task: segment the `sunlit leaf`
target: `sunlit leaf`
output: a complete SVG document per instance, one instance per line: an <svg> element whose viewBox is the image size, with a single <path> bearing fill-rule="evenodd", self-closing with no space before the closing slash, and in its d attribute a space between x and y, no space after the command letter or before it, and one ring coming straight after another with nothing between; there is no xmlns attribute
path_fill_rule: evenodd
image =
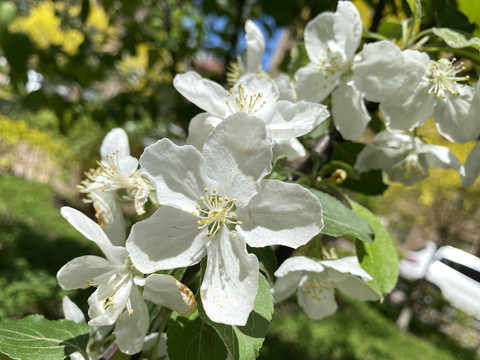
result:
<svg viewBox="0 0 480 360"><path fill-rule="evenodd" d="M199 308L200 316L203 320L214 328L222 339L228 350L230 360L247 360L254 359L258 356L271 320L273 312L273 298L270 292L270 286L264 277L260 273L258 285L258 292L255 299L254 308L249 317L246 326L233 326L212 322L205 313L201 305L201 301L197 301Z"/></svg>
<svg viewBox="0 0 480 360"><path fill-rule="evenodd" d="M58 320L54 321L48 320L40 315L32 315L19 320L13 320L5 321L0 323L0 351L15 360L49 360L64 359L71 354L75 352L84 352L89 338L89 326L84 323L77 323L67 320Z"/></svg>
<svg viewBox="0 0 480 360"><path fill-rule="evenodd" d="M353 210L369 223L375 234L374 241L369 243L357 241L356 246L357 254L361 267L373 277L373 281L369 283L374 290L381 296L385 296L395 287L398 276L398 256L393 244L393 242L388 232L377 217L366 208L350 199L350 204Z"/></svg>
<svg viewBox="0 0 480 360"><path fill-rule="evenodd" d="M170 360L196 360L200 359L209 360L226 360L227 352L222 340L211 326L203 321L199 316L198 310L196 308L195 311L185 316L173 312L168 324L167 333L167 347Z"/></svg>
<svg viewBox="0 0 480 360"><path fill-rule="evenodd" d="M332 196L326 193L314 189L310 189L311 192L319 198L322 205L323 211L324 228L323 228L321 233L336 237L347 236L367 242L371 242L373 238L373 231L365 220Z"/></svg>

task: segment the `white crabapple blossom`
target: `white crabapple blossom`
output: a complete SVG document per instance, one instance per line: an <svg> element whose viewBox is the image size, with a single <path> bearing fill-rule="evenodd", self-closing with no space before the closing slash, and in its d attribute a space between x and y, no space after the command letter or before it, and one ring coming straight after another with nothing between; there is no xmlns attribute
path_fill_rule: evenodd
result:
<svg viewBox="0 0 480 360"><path fill-rule="evenodd" d="M257 73L261 71L261 63L263 55L265 48L265 40L262 33L260 29L252 20L248 19L245 24L246 51L245 68L246 73Z"/></svg>
<svg viewBox="0 0 480 360"><path fill-rule="evenodd" d="M379 295L368 285L367 281L372 280L371 276L361 268L355 256L331 260L324 260L318 261L302 256L295 256L284 261L274 274L277 278L276 282L272 289L274 301L278 302L287 298L298 291L298 303L309 317L316 321L333 314L337 308L337 304L335 300L335 291L338 290L350 297L360 300L380 300Z"/></svg>
<svg viewBox="0 0 480 360"><path fill-rule="evenodd" d="M57 272L57 279L61 287L66 290L83 289L92 286L97 288L88 299L89 308L88 313L90 318L88 325L98 327L115 325L113 333L121 351L128 354L133 354L140 351L149 325L149 312L144 299L149 300L158 305L164 306L184 314L190 312L194 305L194 296L190 290L171 276L167 275L152 274L145 278L133 265L129 258L126 248L121 246L114 246L99 225L77 210L67 207L62 207L61 212L68 222L88 239L96 243L104 253L106 258L92 255L77 257L66 264ZM138 286L144 286L143 295L139 290Z"/></svg>
<svg viewBox="0 0 480 360"><path fill-rule="evenodd" d="M427 144L417 137L398 131L391 131L385 130L380 132L374 137L372 145L366 145L357 156L356 162L354 168L360 172L365 172L371 170L383 170L385 176L387 181L396 181L401 182L407 185L411 185L420 180L428 176L429 168L434 167L446 169L453 169L462 174L462 166L458 159L453 155L447 147L436 145Z"/></svg>
<svg viewBox="0 0 480 360"><path fill-rule="evenodd" d="M462 82L469 80L468 76L458 76L464 69L463 63L454 59L450 60L442 58L436 61L430 59L428 54L414 50L404 50L402 54L405 61L407 71L406 78L401 88L391 97L381 102L379 108L383 115L386 126L390 129L397 129L411 130L423 124L433 115L439 133L449 140L459 143L464 143L476 139L480 134L480 124L479 120L480 106L480 97L477 90Z"/></svg>
<svg viewBox="0 0 480 360"><path fill-rule="evenodd" d="M480 142L477 143L472 149L466 159L465 164L461 173L462 180L461 185L464 187L471 187L475 182L480 174Z"/></svg>
<svg viewBox="0 0 480 360"><path fill-rule="evenodd" d="M304 147L296 138L307 134L323 121L328 118L329 114L324 105L302 101L295 103L280 99L280 93L274 81L256 74L247 74L241 77L229 91L213 81L203 78L195 72L191 71L186 73L177 75L174 79L174 87L187 99L206 112L196 115L190 122L187 143L193 145L201 150L205 140L210 132L228 116L239 112L258 117L264 121L268 134L279 147L275 149L276 155L287 155L290 160L306 155ZM277 153L280 149L282 153Z"/></svg>
<svg viewBox="0 0 480 360"><path fill-rule="evenodd" d="M265 76L269 75L263 72L262 73L261 63L265 46L265 41L261 29L250 19L245 22L246 48L245 64L241 63L240 70L229 75L230 78L234 79L231 83L237 82L241 75L248 73L259 73ZM279 92L279 96L278 100L287 100L294 103L297 102L297 98L294 86L294 84L289 75L283 73L279 73L272 79L276 86Z"/></svg>
<svg viewBox="0 0 480 360"><path fill-rule="evenodd" d="M245 325L253 307L258 288L259 265L256 256L247 252L246 246L261 247L278 244L295 248L306 243L323 228L322 208L318 198L300 185L273 180L263 179L271 170L272 151L273 143L268 139L264 121L241 112L230 116L216 126L207 138L201 152L191 145L177 146L167 139L163 139L147 147L140 158L141 169L152 183L163 205L149 218L135 224L126 243L132 261L139 270L147 273L159 270L193 265L200 262L206 255L206 267L200 291L203 306L209 318L216 322L234 325Z"/></svg>
<svg viewBox="0 0 480 360"><path fill-rule="evenodd" d="M323 12L313 19L306 25L304 34L306 51L310 60L309 64L298 69L295 75L297 98L315 102L323 101L331 92L332 96L332 116L334 124L342 136L348 140L359 140L362 136L371 117L365 106L364 99L376 102L380 102L393 94L402 84L405 74L405 68L400 49L395 45L387 41L381 41L365 44L360 52L355 54L361 43L362 31L362 25L359 12L352 3L345 1L339 1L336 12Z"/></svg>
<svg viewBox="0 0 480 360"><path fill-rule="evenodd" d="M106 230L109 236L116 244L120 245L124 243L126 237L124 220L120 210L120 206L117 200L117 191L124 189L127 193L134 201L136 211L139 215L144 213L144 206L148 198L150 190L147 184L141 176L138 170L138 160L134 157L130 155L130 150L128 136L124 130L120 128L116 128L107 133L100 148L101 160L97 169L92 169L86 173L87 179L83 181L80 187L80 191L87 194L87 198L86 202L91 202L96 212L96 216L100 225Z"/></svg>

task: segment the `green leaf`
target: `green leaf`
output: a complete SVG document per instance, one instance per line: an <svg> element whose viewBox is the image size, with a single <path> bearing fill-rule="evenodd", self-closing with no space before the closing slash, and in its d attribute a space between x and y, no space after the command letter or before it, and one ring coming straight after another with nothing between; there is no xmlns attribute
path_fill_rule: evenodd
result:
<svg viewBox="0 0 480 360"><path fill-rule="evenodd" d="M476 37L471 37L467 38L464 34L447 28L432 28L433 33L437 36L444 40L447 45L453 48L459 48L472 47L480 51L480 38Z"/></svg>
<svg viewBox="0 0 480 360"><path fill-rule="evenodd" d="M192 359L217 360L225 360L227 356L227 351L221 339L212 327L204 322L199 316L198 309L194 311L186 316L173 312L168 324L167 333L167 343L168 355L171 360L188 360Z"/></svg>
<svg viewBox="0 0 480 360"><path fill-rule="evenodd" d="M260 269L265 275L268 281L273 284L275 280L274 273L277 270L278 266L277 258L271 247L255 248L247 246L249 253L255 254L259 261Z"/></svg>
<svg viewBox="0 0 480 360"><path fill-rule="evenodd" d="M384 36L389 39L400 39L402 36L402 24L399 22L394 22L386 21L381 23L378 29L378 33Z"/></svg>
<svg viewBox="0 0 480 360"><path fill-rule="evenodd" d="M374 241L370 243L366 243L357 241L356 246L357 256L362 268L371 275L374 280L369 283L374 290L382 297L389 293L395 287L398 276L398 256L393 244L393 242L388 232L375 215L366 208L350 199L350 204L353 210L362 217L369 223L375 234Z"/></svg>
<svg viewBox="0 0 480 360"><path fill-rule="evenodd" d="M49 360L64 359L69 355L77 351L85 353L86 346L89 339L89 326L84 323L77 323L67 320L58 320L54 321L48 320L40 315L32 315L19 320L10 320L0 323L0 351L15 360Z"/></svg>
<svg viewBox="0 0 480 360"><path fill-rule="evenodd" d="M476 35L480 34L480 2L476 1L475 2L470 0L457 0L457 4L458 10L462 12L468 19L471 23L477 24L477 28L474 33Z"/></svg>
<svg viewBox="0 0 480 360"><path fill-rule="evenodd" d="M263 275L259 274L258 288L258 292L255 299L254 308L249 317L246 326L232 326L213 322L209 319L201 305L201 301L197 301L199 309L200 317L214 328L222 339L227 348L230 360L244 360L255 359L259 354L260 349L264 341L266 333L272 318L273 310L273 298L270 292L270 287Z"/></svg>
<svg viewBox="0 0 480 360"><path fill-rule="evenodd" d="M365 220L329 194L313 189L308 189L319 198L323 209L323 213L324 227L321 232L328 235L336 237L344 236L348 236L367 242L371 242L373 238L373 231Z"/></svg>
<svg viewBox="0 0 480 360"><path fill-rule="evenodd" d="M304 43L301 43L297 45L291 50L290 56L291 56L290 62L288 68L288 74L293 75L299 68L304 66L308 64L310 60L306 50L305 45Z"/></svg>

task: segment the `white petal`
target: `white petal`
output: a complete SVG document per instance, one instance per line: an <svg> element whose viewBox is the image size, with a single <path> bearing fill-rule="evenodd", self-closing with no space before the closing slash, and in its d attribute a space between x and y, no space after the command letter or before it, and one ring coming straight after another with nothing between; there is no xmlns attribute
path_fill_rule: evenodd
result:
<svg viewBox="0 0 480 360"><path fill-rule="evenodd" d="M337 288L346 295L359 300L364 301L371 300L369 301L379 300L380 296L373 290L371 288L366 282L354 276L351 276L346 278L340 282L336 284Z"/></svg>
<svg viewBox="0 0 480 360"><path fill-rule="evenodd" d="M328 289L322 290L320 294L316 294L316 296L312 296L312 293L308 291L309 289L305 288L301 288L298 294L298 303L309 317L314 320L319 320L323 318L333 314L338 309L335 299L334 292L332 289Z"/></svg>
<svg viewBox="0 0 480 360"><path fill-rule="evenodd" d="M452 168L459 172L462 165L454 154L452 154L448 148L443 146L426 144L421 144L418 152L420 161L424 161L426 168L431 167L441 168L446 169Z"/></svg>
<svg viewBox="0 0 480 360"><path fill-rule="evenodd" d="M348 59L352 59L360 43L362 35L362 24L359 12L353 4L347 1L342 1L338 3L334 21L333 28L335 39Z"/></svg>
<svg viewBox="0 0 480 360"><path fill-rule="evenodd" d="M273 151L273 159L276 159L277 157L285 155L288 160L294 160L298 158L302 157L306 155L306 151L304 147L300 141L294 138L285 141L281 141L276 143Z"/></svg>
<svg viewBox="0 0 480 360"><path fill-rule="evenodd" d="M169 206L162 206L149 218L139 222L134 225L128 238L126 244L131 259L136 268L144 273L151 273L158 270L170 269L193 265L197 263L202 259L206 252L204 246L205 231L197 231L197 220L193 215Z"/></svg>
<svg viewBox="0 0 480 360"><path fill-rule="evenodd" d="M392 129L400 129L411 130L418 126L422 125L432 115L436 99L434 95L429 95L427 85L416 81L409 83L405 83L395 95L380 103L379 108L383 115L387 128Z"/></svg>
<svg viewBox="0 0 480 360"><path fill-rule="evenodd" d="M298 69L295 74L295 88L298 100L304 100L316 103L324 100L338 84L340 77L343 74L339 71L332 73L321 72L313 63L309 63L309 64Z"/></svg>
<svg viewBox="0 0 480 360"><path fill-rule="evenodd" d="M334 13L326 11L319 14L306 25L304 33L305 44L306 50L311 62L317 65L328 61L332 55L337 55L342 61L346 60L345 46L346 37L352 34L351 29L340 29L341 33L337 36L335 26L336 17Z"/></svg>
<svg viewBox="0 0 480 360"><path fill-rule="evenodd" d="M472 87L466 86L460 90L463 92L458 96L448 93L445 99L441 98L437 100L433 115L439 132L450 141L460 143L465 143L477 139L480 134L480 122L479 118L480 104L480 98L474 97Z"/></svg>
<svg viewBox="0 0 480 360"><path fill-rule="evenodd" d="M358 257L353 256L347 257L331 260L323 260L318 262L324 266L344 274L350 274L361 277L366 280L372 280L372 278L366 271L361 268L357 258ZM334 281L339 278L336 274L329 275Z"/></svg>
<svg viewBox="0 0 480 360"><path fill-rule="evenodd" d="M364 92L367 100L379 102L395 94L402 84L405 78L405 62L400 50L397 46L387 41L381 41L367 44L363 47L362 51L355 56L352 68L353 72L353 80L357 88Z"/></svg>
<svg viewBox="0 0 480 360"><path fill-rule="evenodd" d="M207 266L201 288L201 299L206 313L212 321L232 325L242 326L246 324L248 317L254 306L254 302L258 289L258 277L259 267L257 258L252 254L247 254L245 242L239 233L235 239L231 233L222 229L209 244L207 258Z"/></svg>
<svg viewBox="0 0 480 360"><path fill-rule="evenodd" d="M286 183L275 180L262 180L260 191L250 202L246 208L237 208L237 216L243 223L238 231L242 233L250 246L260 247L278 244L295 248L308 242L311 238L319 233L323 227L322 207L317 197L309 191L298 184Z"/></svg>
<svg viewBox="0 0 480 360"><path fill-rule="evenodd" d="M108 260L115 264L122 265L125 261L126 252L124 248L117 246L113 246L103 229L96 223L78 210L68 207L62 207L61 212L62 216L83 235L88 239L96 243L104 253Z"/></svg>
<svg viewBox="0 0 480 360"><path fill-rule="evenodd" d="M227 118L213 130L204 144L203 153L206 162L208 177L219 183L217 187L221 196L226 196L237 199L240 206L244 206L257 191L255 184L271 171L271 164L273 143L268 140L264 122L258 118L249 116L243 113L237 113Z"/></svg>
<svg viewBox="0 0 480 360"><path fill-rule="evenodd" d="M135 354L142 350L143 343L149 326L149 313L146 305L139 290L136 286L133 286L130 296L131 312L127 309L123 313L118 322L113 333L116 337L119 348L123 353L130 354Z"/></svg>
<svg viewBox="0 0 480 360"><path fill-rule="evenodd" d="M78 257L65 264L57 273L57 279L60 286L65 290L70 290L82 288L86 288L93 285L89 284L93 279L103 274L116 269L117 267L108 260L97 256L90 255L86 256Z"/></svg>
<svg viewBox="0 0 480 360"><path fill-rule="evenodd" d="M317 261L303 256L296 256L289 258L282 263L276 271L274 275L277 277L283 277L292 272L302 271L303 272L315 272L319 273L324 271L324 267Z"/></svg>
<svg viewBox="0 0 480 360"><path fill-rule="evenodd" d="M286 140L304 135L310 132L319 124L330 116L326 106L309 102L303 101L296 103L285 101L278 101L266 121L268 134L272 135L275 142Z"/></svg>
<svg viewBox="0 0 480 360"><path fill-rule="evenodd" d="M407 158L400 163L389 169L385 170L383 176L386 178L385 183L394 182L400 182L406 185L406 186L410 186L428 176L428 166L426 166L419 161L415 162L414 160L408 167L406 165Z"/></svg>
<svg viewBox="0 0 480 360"><path fill-rule="evenodd" d="M307 276L301 271L295 271L289 273L282 277L277 278L275 284L271 290L273 296L275 304L276 303L285 299L292 295L298 289L300 281L303 276Z"/></svg>
<svg viewBox="0 0 480 360"><path fill-rule="evenodd" d="M286 100L292 102L297 102L297 97L294 84L290 76L284 73L279 73L273 80L277 87L279 91L279 100Z"/></svg>
<svg viewBox="0 0 480 360"><path fill-rule="evenodd" d="M223 119L215 116L213 116L208 113L202 113L197 115L190 121L189 126L189 131L187 139L185 144L193 145L200 151L202 150L205 140L210 133Z"/></svg>
<svg viewBox="0 0 480 360"><path fill-rule="evenodd" d="M116 162L118 169L118 173L122 174L125 176L131 176L137 170L138 166L138 161L139 160L134 157L130 156L122 158L121 158L117 156L117 162Z"/></svg>
<svg viewBox="0 0 480 360"><path fill-rule="evenodd" d="M100 152L102 160L101 161L104 166L108 168L111 164L111 160L107 159L107 157L113 157L113 163L117 166L117 170L120 174L129 175L137 169L138 165L138 160L130 155L130 150L128 136L124 130L120 128L115 128L106 135L101 145Z"/></svg>
<svg viewBox="0 0 480 360"><path fill-rule="evenodd" d="M193 211L196 204L199 200L199 196L203 195L205 187L215 188L216 184L207 178L205 161L202 155L197 149L190 145L180 146L176 145L168 139L163 139L147 147L140 158L140 162L143 172L152 182L156 190L159 203L163 205L170 205L189 212Z"/></svg>
<svg viewBox="0 0 480 360"><path fill-rule="evenodd" d="M91 326L99 326L112 325L117 321L124 310L127 304L131 291L133 285L133 281L127 279L129 275L123 275L115 274L108 283L100 285L88 299L89 306L88 314L91 319L88 323Z"/></svg>
<svg viewBox="0 0 480 360"><path fill-rule="evenodd" d="M95 193L95 200L93 204L96 211L99 224L103 220L102 228L113 245L120 246L124 246L126 238L126 225L124 216L116 196L116 192L112 191L105 191L97 190ZM100 218L106 215L108 216L108 222ZM109 214L101 214L106 211Z"/></svg>
<svg viewBox="0 0 480 360"><path fill-rule="evenodd" d="M175 89L183 95L187 99L194 104L205 111L216 116L223 118L225 114L225 101L227 100L228 92L221 86L215 82L201 77L198 73L191 71L185 73L176 75L173 82Z"/></svg>
<svg viewBox="0 0 480 360"><path fill-rule="evenodd" d="M344 139L353 141L358 140L363 136L367 125L371 118L365 106L362 92L358 90L352 82L341 82L339 87L332 93L332 115L334 124Z"/></svg>
<svg viewBox="0 0 480 360"><path fill-rule="evenodd" d="M145 299L149 300L158 305L163 306L182 314L186 314L192 311L195 305L195 300L194 295L189 288L177 280L173 277L168 275L152 274L146 278L143 295Z"/></svg>
<svg viewBox="0 0 480 360"><path fill-rule="evenodd" d="M252 73L256 73L261 67L261 62L264 50L265 50L265 40L261 31L259 27L251 20L247 20L245 24L246 42L246 57L247 71Z"/></svg>
<svg viewBox="0 0 480 360"><path fill-rule="evenodd" d="M355 170L361 173L376 169L377 170L383 170L390 169L405 158L406 154L405 154L397 149L384 148L376 146L366 145L361 151L358 155L354 166Z"/></svg>
<svg viewBox="0 0 480 360"><path fill-rule="evenodd" d="M106 157L110 155L115 154L120 157L126 157L130 156L130 151L128 135L123 129L119 128L115 128L109 131L103 140L100 150L102 160L106 160Z"/></svg>
<svg viewBox="0 0 480 360"><path fill-rule="evenodd" d="M465 169L465 174L462 179L462 187L471 187L474 183L480 173L480 142L478 142L471 151L468 156L464 165Z"/></svg>
<svg viewBox="0 0 480 360"><path fill-rule="evenodd" d="M64 315L65 319L75 321L73 322L77 323L85 322L85 317L83 313L77 305L67 296L63 296L62 301L62 308Z"/></svg>

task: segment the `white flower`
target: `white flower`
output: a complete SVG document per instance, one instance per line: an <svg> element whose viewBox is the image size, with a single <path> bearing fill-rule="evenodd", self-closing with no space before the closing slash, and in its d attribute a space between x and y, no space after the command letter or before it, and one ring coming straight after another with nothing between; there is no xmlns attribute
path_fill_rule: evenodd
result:
<svg viewBox="0 0 480 360"><path fill-rule="evenodd" d="M361 268L355 256L332 260L316 261L303 256L296 256L288 259L274 272L277 279L272 291L276 303L287 298L298 290L298 302L308 316L316 321L334 313L337 308L334 293L336 289L353 298L360 300L379 300L379 295L372 290L366 281L373 279Z"/></svg>
<svg viewBox="0 0 480 360"><path fill-rule="evenodd" d="M257 258L246 251L246 243L254 248L278 244L295 248L306 243L323 228L322 211L319 199L298 184L290 184L262 178L271 171L272 144L266 137L265 125L260 119L240 113L230 116L218 125L207 138L201 152L191 145L177 146L165 138L146 148L140 159L141 168L154 185L163 205L149 218L134 225L126 245L135 266L144 272L188 266L198 263L203 257L207 256L206 268L200 291L203 305L207 314L213 321L235 325L245 325L252 309L257 291L259 266Z"/></svg>
<svg viewBox="0 0 480 360"><path fill-rule="evenodd" d="M85 322L85 317L83 313L77 305L67 296L63 296L62 301L62 308L64 315L65 319L73 321L76 323L80 323Z"/></svg>
<svg viewBox="0 0 480 360"><path fill-rule="evenodd" d="M463 143L476 139L480 134L480 124L478 116L480 109L480 95L476 94L473 88L458 82L468 80L468 76L457 76L463 69L463 64L443 59L436 61L430 60L428 54L413 50L406 50L402 52L408 70L404 84L392 97L381 102L379 108L383 115L386 125L390 129L400 129L411 130L424 123L433 115L439 132L445 137L451 141Z"/></svg>
<svg viewBox="0 0 480 360"><path fill-rule="evenodd" d="M106 135L102 143L100 151L101 157L101 161L98 168L90 170L87 174L87 180L83 181L82 186L80 186L81 192L89 194L87 202L92 202L97 214L100 225L107 231L116 244L121 244L122 241L116 241L117 237L121 238L120 234L114 235L110 233L110 230L115 231L124 228L123 215L120 219L121 212L117 203L115 191L125 189L130 197L134 198L135 208L138 214L144 214L144 205L148 198L150 191L147 185L137 170L138 166L138 160L130 155L130 151L128 137L125 131L120 128L115 128ZM112 192L111 194L101 194L101 192L105 193ZM123 233L123 243L125 239L125 234ZM120 221L116 224L115 220Z"/></svg>
<svg viewBox="0 0 480 360"><path fill-rule="evenodd" d="M350 140L357 140L361 138L371 117L365 107L364 98L370 101L380 102L393 94L403 82L405 70L404 63L400 50L393 43L382 41L364 45L362 51L355 55L360 43L362 32L362 25L359 13L352 3L345 1L339 1L336 12L323 12L308 23L305 29L305 47L311 62L298 70L295 75L297 98L315 102L322 101L332 92L332 115L335 126L344 138Z"/></svg>
<svg viewBox="0 0 480 360"><path fill-rule="evenodd" d="M461 171L462 181L461 185L464 187L470 187L473 185L480 174L480 142L477 143L472 149L467 158L462 173Z"/></svg>
<svg viewBox="0 0 480 360"><path fill-rule="evenodd" d="M130 260L126 248L119 246L114 246L99 225L77 210L64 206L61 210L63 216L84 236L98 245L106 257L90 256L84 256L73 259L61 268L56 275L62 289L69 290L93 286L97 288L88 300L89 306L89 326L106 326L116 324L114 332L118 345L122 352L132 354L140 351L149 325L149 314L144 298L162 306L166 306L181 313L189 313L194 305L193 295L190 290L171 276L152 274L145 279L140 277L141 273L135 269ZM137 285L144 286L143 298Z"/></svg>
<svg viewBox="0 0 480 360"><path fill-rule="evenodd" d="M280 93L274 82L263 76L252 74L245 75L228 91L215 82L203 78L195 72L189 72L175 76L174 86L183 96L206 112L196 116L190 121L187 143L193 145L201 150L206 138L211 131L228 116L239 112L258 117L264 121L269 135L276 144L281 144L284 148L288 147L286 155L291 159L305 155L305 150L301 144L296 138L308 133L329 116L325 106L302 101L295 103L279 99Z"/></svg>
<svg viewBox="0 0 480 360"><path fill-rule="evenodd" d="M261 69L261 63L263 55L265 48L265 40L261 31L259 27L251 20L247 20L245 24L246 46L246 61L245 67L247 73L258 73Z"/></svg>
<svg viewBox="0 0 480 360"><path fill-rule="evenodd" d="M428 144L413 136L399 132L389 131L382 131L376 135L373 141L373 145L366 145L359 154L356 160L355 169L360 172L365 172L373 169L382 170L383 169L388 181L397 181L405 184L410 185L428 176L429 168L434 167L447 169L451 168L460 172L462 167L458 159L451 153L447 147Z"/></svg>

